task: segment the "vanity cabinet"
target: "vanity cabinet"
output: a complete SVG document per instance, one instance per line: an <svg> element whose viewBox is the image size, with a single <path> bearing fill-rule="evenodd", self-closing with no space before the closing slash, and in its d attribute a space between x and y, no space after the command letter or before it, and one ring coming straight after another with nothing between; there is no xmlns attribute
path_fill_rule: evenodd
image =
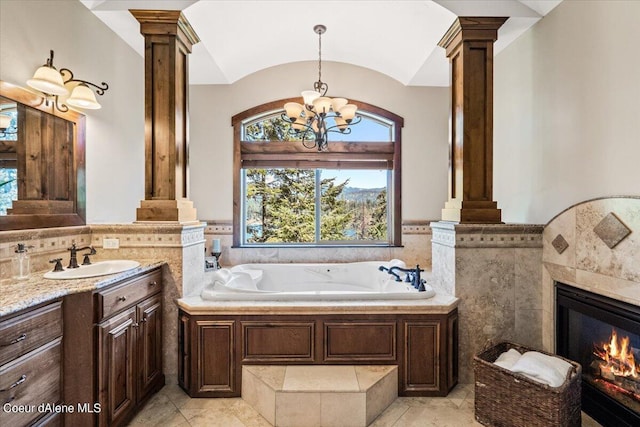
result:
<svg viewBox="0 0 640 427"><path fill-rule="evenodd" d="M159 268L99 290L65 297L65 381L64 396L67 403L87 405L88 411L65 414L65 426L116 426L125 425L149 397L164 385L162 365L162 274Z"/></svg>
<svg viewBox="0 0 640 427"><path fill-rule="evenodd" d="M40 425L60 425L61 417L53 412L46 404L53 405L60 404L62 387L62 345L63 323L62 303L58 300L44 305L37 306L0 318L0 402L2 406L0 410L0 425L7 426ZM18 412L19 407L25 408Z"/></svg>

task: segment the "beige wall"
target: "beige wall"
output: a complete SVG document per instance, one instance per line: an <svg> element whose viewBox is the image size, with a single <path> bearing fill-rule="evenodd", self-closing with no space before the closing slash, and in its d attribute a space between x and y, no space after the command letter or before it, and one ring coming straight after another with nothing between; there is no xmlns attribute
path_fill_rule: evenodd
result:
<svg viewBox="0 0 640 427"><path fill-rule="evenodd" d="M89 223L125 223L135 220L135 211L144 195L144 60L78 1L1 0L0 5L0 79L24 87L37 68L45 63L51 49L55 50L54 65L58 68L70 68L76 77L97 83L108 82L110 89L98 99L104 108L85 112L87 119L86 152L87 218Z"/></svg>
<svg viewBox="0 0 640 427"><path fill-rule="evenodd" d="M405 121L402 138L403 176L402 208L404 220L423 220L439 218L447 193L448 143L448 116L449 88L407 87L384 75L371 70L342 63L325 62L323 66L322 79L329 84L328 96L342 96L376 105L403 117ZM317 62L302 62L273 67L253 74L231 85L190 86L190 198L198 209L198 218L205 220L232 220L232 165L233 131L231 125L231 116L262 103L297 96L317 79Z"/></svg>
<svg viewBox="0 0 640 427"><path fill-rule="evenodd" d="M503 220L508 222L545 223L562 210L578 202L596 197L618 195L640 195L640 108L640 57L638 53L640 1L565 1L495 58L494 170L495 197L503 211Z"/></svg>

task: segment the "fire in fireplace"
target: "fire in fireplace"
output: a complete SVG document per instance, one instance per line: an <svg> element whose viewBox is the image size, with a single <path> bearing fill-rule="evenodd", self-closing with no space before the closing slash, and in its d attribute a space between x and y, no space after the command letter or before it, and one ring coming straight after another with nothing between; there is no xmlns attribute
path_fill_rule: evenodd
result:
<svg viewBox="0 0 640 427"><path fill-rule="evenodd" d="M608 343L594 344L593 359L589 367L588 372L584 379L591 382L598 389L618 400L625 405L640 413L640 379L639 375L640 367L636 362L640 357L630 344L630 337L626 336L619 340L617 332L614 328Z"/></svg>
<svg viewBox="0 0 640 427"><path fill-rule="evenodd" d="M556 348L559 355L577 361L583 366L582 409L597 421L606 426L640 426L640 307L595 294L563 284L556 283Z"/></svg>

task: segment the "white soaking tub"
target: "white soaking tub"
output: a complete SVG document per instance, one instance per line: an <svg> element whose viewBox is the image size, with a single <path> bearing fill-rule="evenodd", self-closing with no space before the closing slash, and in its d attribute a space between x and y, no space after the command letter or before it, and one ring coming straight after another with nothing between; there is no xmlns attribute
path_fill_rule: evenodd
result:
<svg viewBox="0 0 640 427"><path fill-rule="evenodd" d="M405 263L398 260L389 261L371 261L347 263L335 263L317 264L313 263L287 264L248 264L238 265L228 269L222 269L206 274L209 279L201 294L202 300L272 300L276 301L339 300L370 300L374 299L395 300L428 299L436 295L431 286L425 284L425 291L419 291L405 281L406 273L396 271L403 281L396 281L395 277L379 269L381 266L387 268L395 267L406 268Z"/></svg>

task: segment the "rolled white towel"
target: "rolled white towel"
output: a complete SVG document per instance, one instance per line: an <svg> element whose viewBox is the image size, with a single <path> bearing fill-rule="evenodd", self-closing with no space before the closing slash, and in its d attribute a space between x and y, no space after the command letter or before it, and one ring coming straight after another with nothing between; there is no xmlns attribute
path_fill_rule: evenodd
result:
<svg viewBox="0 0 640 427"><path fill-rule="evenodd" d="M212 282L215 286L215 284L225 285L231 280L232 276L232 275L231 271L225 268L220 269L216 270L212 273Z"/></svg>
<svg viewBox="0 0 640 427"><path fill-rule="evenodd" d="M567 374L571 368L571 364L559 358L547 355L537 352L531 351L523 354L511 368L512 371L523 374L533 380L555 387L561 386L565 381Z"/></svg>
<svg viewBox="0 0 640 427"><path fill-rule="evenodd" d="M225 286L230 289L237 290L257 290L256 284L253 280L251 275L247 273L243 272L235 272L231 274L231 279L227 282Z"/></svg>
<svg viewBox="0 0 640 427"><path fill-rule="evenodd" d="M512 348L507 351L502 353L497 359L494 364L506 369L511 370L515 363L520 359L521 355L516 349Z"/></svg>
<svg viewBox="0 0 640 427"><path fill-rule="evenodd" d="M394 267L396 266L402 268L406 268L406 265L404 261L397 259L393 259L389 261L389 267Z"/></svg>

